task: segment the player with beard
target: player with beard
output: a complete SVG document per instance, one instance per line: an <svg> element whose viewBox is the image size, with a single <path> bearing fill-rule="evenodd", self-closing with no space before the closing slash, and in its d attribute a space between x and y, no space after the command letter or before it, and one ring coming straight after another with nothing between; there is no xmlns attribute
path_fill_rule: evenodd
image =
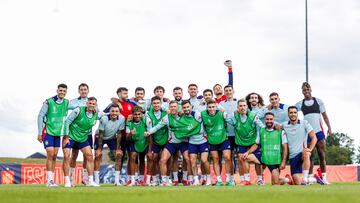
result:
<svg viewBox="0 0 360 203"><path fill-rule="evenodd" d="M271 181L272 185L276 185L283 184L289 182L289 179L285 178L279 178L280 170L285 169L288 150L287 139L285 133L281 130L275 130L274 121L274 114L271 112L267 112L265 115L265 121L266 127L261 128L258 135L256 139L256 143L245 153L244 153L242 158L247 160L249 162L260 164L264 164L269 170L271 174ZM261 152L260 157L253 153L261 145Z"/></svg>
<svg viewBox="0 0 360 203"><path fill-rule="evenodd" d="M298 120L298 111L296 106L289 106L288 111L289 121L282 124L284 130L288 141L289 154L290 164L290 169L294 185L304 185L318 181L320 184L324 184L320 178L316 180L309 176L310 160L310 156L317 142L317 139L313 129L307 120ZM308 137L310 138L310 142L307 142Z"/></svg>
<svg viewBox="0 0 360 203"><path fill-rule="evenodd" d="M150 134L154 134L165 126L167 126L169 130L169 139L164 148L161 154L160 164L161 180L162 181L161 186L170 185L168 179L169 179L168 172L168 164L167 164L171 157L175 155L179 150L183 156L184 161L187 163L187 171L191 172L190 167L190 161L188 149L188 138L177 138L174 133L180 133L187 128L183 122L179 123L182 116L179 115L178 106L178 101L172 100L169 106L170 113L163 117L159 123L155 126L150 129L147 133Z"/></svg>
<svg viewBox="0 0 360 203"><path fill-rule="evenodd" d="M215 84L213 87L214 94L215 96L215 100L218 105L221 101L222 101L226 100L226 96L223 93L223 89L221 85L219 84ZM233 78L232 65L232 61L230 60L226 60L224 63L224 64L228 69L228 85L234 86L233 85Z"/></svg>

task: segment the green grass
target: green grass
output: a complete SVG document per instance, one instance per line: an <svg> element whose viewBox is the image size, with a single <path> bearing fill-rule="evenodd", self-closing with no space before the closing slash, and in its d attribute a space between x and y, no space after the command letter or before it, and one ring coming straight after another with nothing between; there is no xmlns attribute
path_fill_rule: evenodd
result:
<svg viewBox="0 0 360 203"><path fill-rule="evenodd" d="M272 186L268 185L261 187L255 186L237 187L181 187L117 187L110 185L103 185L99 188L89 188L81 186L73 188L65 188L62 186L58 188L47 188L43 185L0 185L0 197L2 203L9 202L14 203L19 202L54 203L59 202L63 203L82 202L90 203L93 202L102 202L106 203L113 202L124 202L129 203L133 202L152 203L157 203L168 202L166 203L181 202L197 203L204 202L210 203L214 202L218 203L263 202L276 203L280 202L295 203L310 203L314 202L321 203L342 203L349 202L353 203L360 202L360 183L333 183L332 185L324 186L319 185L303 186Z"/></svg>

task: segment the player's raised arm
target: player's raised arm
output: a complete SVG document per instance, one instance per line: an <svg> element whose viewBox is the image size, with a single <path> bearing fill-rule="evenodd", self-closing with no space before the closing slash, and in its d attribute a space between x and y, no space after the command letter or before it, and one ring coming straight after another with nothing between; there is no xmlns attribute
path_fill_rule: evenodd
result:
<svg viewBox="0 0 360 203"><path fill-rule="evenodd" d="M230 60L226 60L224 63L225 66L228 67L228 85L234 86L233 85L233 78L232 65L232 61Z"/></svg>

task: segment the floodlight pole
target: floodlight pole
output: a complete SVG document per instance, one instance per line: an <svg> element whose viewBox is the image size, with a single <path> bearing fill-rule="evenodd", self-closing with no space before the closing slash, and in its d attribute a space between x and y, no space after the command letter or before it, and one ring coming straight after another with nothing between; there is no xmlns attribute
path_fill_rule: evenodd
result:
<svg viewBox="0 0 360 203"><path fill-rule="evenodd" d="M306 54L305 58L306 72L306 82L310 81L309 80L308 75L308 19L307 4L307 0L305 0L305 41L306 51L305 55Z"/></svg>

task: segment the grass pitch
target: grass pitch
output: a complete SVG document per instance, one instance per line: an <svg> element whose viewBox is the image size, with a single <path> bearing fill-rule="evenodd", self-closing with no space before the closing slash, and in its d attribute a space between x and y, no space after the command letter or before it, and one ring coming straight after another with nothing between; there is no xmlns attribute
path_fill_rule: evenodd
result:
<svg viewBox="0 0 360 203"><path fill-rule="evenodd" d="M115 202L123 202L130 203L134 202L149 203L158 203L165 202L170 203L179 202L200 203L205 202L209 203L254 202L258 203L263 202L276 203L280 202L295 203L310 203L314 202L321 203L342 203L349 202L353 203L360 202L360 183L336 183L326 186L317 185L305 186L275 186L267 185L259 187L254 185L242 187L237 186L233 187L228 187L224 186L220 187L207 187L203 186L195 187L188 186L168 187L116 187L112 185L103 185L99 188L91 188L82 186L78 186L74 188L64 188L62 184L59 188L48 188L43 185L0 185L0 202L5 203L9 202L14 203L18 202L35 203L54 203L59 202L63 203L82 202L90 203L95 202L102 202L106 203Z"/></svg>

